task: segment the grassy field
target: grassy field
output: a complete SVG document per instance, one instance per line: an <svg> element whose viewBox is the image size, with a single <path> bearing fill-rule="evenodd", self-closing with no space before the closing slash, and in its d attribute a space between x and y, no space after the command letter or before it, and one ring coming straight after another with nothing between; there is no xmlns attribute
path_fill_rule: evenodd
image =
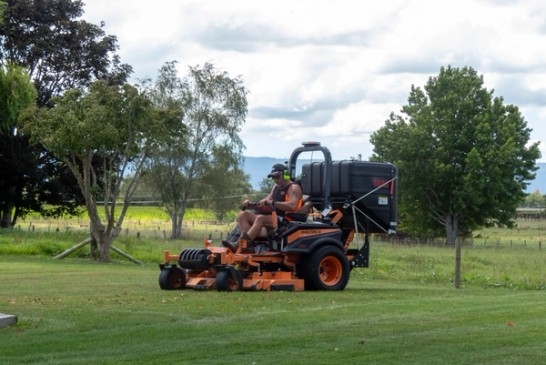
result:
<svg viewBox="0 0 546 365"><path fill-rule="evenodd" d="M179 250L183 247L193 247L200 242L122 238L115 245L143 261L144 265L135 265L113 255L114 262L106 264L93 263L86 259L86 249L60 261L50 258L85 237L84 233L69 231L31 233L24 230L0 233L0 312L18 315L17 325L0 329L0 364L377 364L543 364L546 353L546 297L546 252L535 244L542 239L542 224L536 223L518 232L496 229L483 230L463 251L463 289L452 289L454 249L427 245L402 245L372 241L371 264L369 269L354 269L346 290L339 292L271 292L161 291L158 285L158 263L164 248Z"/></svg>
<svg viewBox="0 0 546 365"><path fill-rule="evenodd" d="M155 240L169 239L171 231L171 222L168 215L161 207L149 206L133 206L128 210L123 223L123 229L119 237L128 239L139 238ZM18 221L15 230L20 232L41 233L81 233L86 234L89 230L89 220L85 213L78 217L50 218L43 218L39 214L34 213ZM188 240L201 238L204 230L215 238L221 239L232 227L235 220L236 212L232 212L225 217L228 223L222 224L215 222L215 217L212 212L202 209L189 209L184 216L182 238Z"/></svg>
<svg viewBox="0 0 546 365"><path fill-rule="evenodd" d="M7 364L294 364L542 364L546 353L544 291L472 287L456 290L448 284L422 283L402 278L391 280L372 278L363 269L353 272L348 287L343 292L238 292L160 291L157 282L158 269L155 265L99 264L79 259L59 261L34 258L0 256L0 311L18 315L17 325L0 329L0 363Z"/></svg>

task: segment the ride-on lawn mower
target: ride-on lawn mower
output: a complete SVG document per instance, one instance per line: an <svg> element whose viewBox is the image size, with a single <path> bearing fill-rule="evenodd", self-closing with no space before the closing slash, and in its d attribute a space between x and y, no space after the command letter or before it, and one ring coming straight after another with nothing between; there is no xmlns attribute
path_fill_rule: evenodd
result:
<svg viewBox="0 0 546 365"><path fill-rule="evenodd" d="M351 269L359 267L368 267L370 246L369 237L371 233L396 233L396 190L397 168L389 163L379 163L351 160L333 162L329 150L317 142L307 142L293 151L287 167L292 179L301 185L308 211L299 212L306 219L288 221L279 219L273 209L270 213L260 212L271 216L271 228L267 236L253 241L251 245L245 239L239 239L239 245L235 252L225 247L214 247L210 240L205 239L204 247L185 249L175 256L166 250L160 267L159 284L161 289L169 290L191 288L200 290L215 289L222 291L247 290L284 290L288 291L317 290L343 290L347 285ZM311 160L297 161L300 153L320 151L324 157L319 163ZM364 235L362 247L354 248L353 241ZM297 173L296 169L300 164L302 169Z"/></svg>

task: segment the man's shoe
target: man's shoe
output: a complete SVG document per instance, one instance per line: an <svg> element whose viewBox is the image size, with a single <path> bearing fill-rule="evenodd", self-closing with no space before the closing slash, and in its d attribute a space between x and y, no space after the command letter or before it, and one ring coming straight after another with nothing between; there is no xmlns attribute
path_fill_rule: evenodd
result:
<svg viewBox="0 0 546 365"><path fill-rule="evenodd" d="M225 240L224 240L221 242L223 246L229 249L233 252L235 253L236 252L238 247L238 243L236 242L232 242Z"/></svg>
<svg viewBox="0 0 546 365"><path fill-rule="evenodd" d="M231 242L237 242L240 237L241 232L240 231L238 227L237 227L231 231L226 238L226 241Z"/></svg>

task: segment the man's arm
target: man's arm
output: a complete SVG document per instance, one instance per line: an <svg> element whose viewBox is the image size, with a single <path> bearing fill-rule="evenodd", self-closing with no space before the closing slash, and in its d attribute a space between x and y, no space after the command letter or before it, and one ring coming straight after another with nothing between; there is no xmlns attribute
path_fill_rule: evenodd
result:
<svg viewBox="0 0 546 365"><path fill-rule="evenodd" d="M273 200L273 196L275 188L275 186L273 186L268 196L262 199L257 203L260 205L264 205L271 204L271 203Z"/></svg>

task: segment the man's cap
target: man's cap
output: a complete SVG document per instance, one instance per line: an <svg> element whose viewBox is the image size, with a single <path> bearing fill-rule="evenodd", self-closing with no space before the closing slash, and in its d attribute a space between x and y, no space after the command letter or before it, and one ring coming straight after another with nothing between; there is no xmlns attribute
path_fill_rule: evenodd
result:
<svg viewBox="0 0 546 365"><path fill-rule="evenodd" d="M281 164L275 164L272 168L271 172L267 175L268 178L275 177L279 176L280 175L284 172L286 168L285 165Z"/></svg>

